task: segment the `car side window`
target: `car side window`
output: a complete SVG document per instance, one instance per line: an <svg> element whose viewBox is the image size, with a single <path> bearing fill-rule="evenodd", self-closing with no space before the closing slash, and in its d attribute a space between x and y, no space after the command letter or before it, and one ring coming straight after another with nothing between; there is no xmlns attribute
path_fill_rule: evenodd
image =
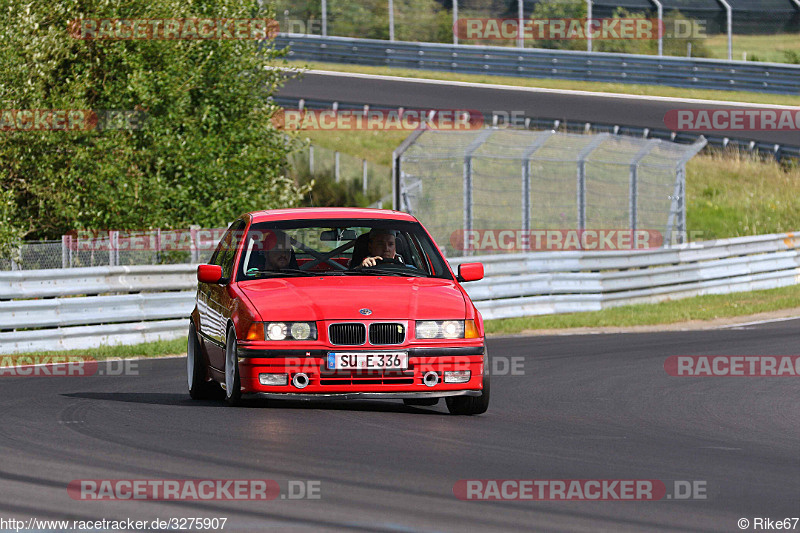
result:
<svg viewBox="0 0 800 533"><path fill-rule="evenodd" d="M239 219L233 223L223 236L209 263L221 266L223 273L223 277L230 279L233 271L233 263L237 250L246 222L245 220Z"/></svg>

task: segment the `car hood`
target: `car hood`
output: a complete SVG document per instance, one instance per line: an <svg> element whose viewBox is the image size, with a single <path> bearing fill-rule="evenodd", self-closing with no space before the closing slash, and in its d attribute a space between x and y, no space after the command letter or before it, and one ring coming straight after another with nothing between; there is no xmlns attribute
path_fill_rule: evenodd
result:
<svg viewBox="0 0 800 533"><path fill-rule="evenodd" d="M319 276L290 278L253 280L239 283L239 287L256 308L264 321L277 320L285 321L298 320L338 320L361 319L377 320L390 319L456 319L465 317L466 301L460 289L454 281L434 278L375 277L349 277ZM368 317L359 313L364 307L373 311Z"/></svg>

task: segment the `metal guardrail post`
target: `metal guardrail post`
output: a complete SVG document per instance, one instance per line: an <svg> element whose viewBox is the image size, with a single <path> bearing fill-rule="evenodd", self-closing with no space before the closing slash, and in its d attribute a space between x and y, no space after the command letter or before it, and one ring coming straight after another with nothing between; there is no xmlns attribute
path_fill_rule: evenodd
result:
<svg viewBox="0 0 800 533"><path fill-rule="evenodd" d="M633 231L637 230L638 216L638 172L639 162L661 141L655 140L650 140L640 150L632 160L630 166L629 199L629 229Z"/></svg>
<svg viewBox="0 0 800 533"><path fill-rule="evenodd" d="M524 48L523 21L524 23L524 7L523 0L517 0L518 7L517 34L517 44L518 48Z"/></svg>
<svg viewBox="0 0 800 533"><path fill-rule="evenodd" d="M459 45L458 38L458 30L457 26L458 20L458 0L453 0L452 5L452 13L453 35L453 45ZM799 2L800 0L794 0Z"/></svg>
<svg viewBox="0 0 800 533"><path fill-rule="evenodd" d="M328 17L327 16L327 0L321 0L321 9L322 25L321 32L323 37L326 37L328 35L327 28Z"/></svg>
<svg viewBox="0 0 800 533"><path fill-rule="evenodd" d="M335 182L339 184L340 178L340 152L335 150L334 155L334 174Z"/></svg>
<svg viewBox="0 0 800 533"><path fill-rule="evenodd" d="M732 8L730 4L725 0L716 0L726 9L727 26L728 48L728 60L731 61L732 59Z"/></svg>
<svg viewBox="0 0 800 533"><path fill-rule="evenodd" d="M112 247L114 254L114 261L113 266L119 266L120 262L119 258L120 256L119 233L119 231L113 231L112 240L113 238L113 243Z"/></svg>
<svg viewBox="0 0 800 533"><path fill-rule="evenodd" d="M592 151L608 138L611 134L605 133L598 135L585 147L579 153L577 159L577 221L579 230L584 230L586 223L586 194L585 171L586 158L590 155Z"/></svg>
<svg viewBox="0 0 800 533"><path fill-rule="evenodd" d="M69 261L69 257L68 252L69 248L69 244L68 242L72 235L62 235L62 269L66 269L70 266Z"/></svg>
<svg viewBox="0 0 800 533"><path fill-rule="evenodd" d="M587 43L587 52L593 52L592 43L592 38L590 28L592 18L592 14L593 0L586 0L587 6L587 29L586 33Z"/></svg>
<svg viewBox="0 0 800 533"><path fill-rule="evenodd" d="M473 200L472 179L473 175L472 162L473 153L478 149L493 132L492 128L486 128L466 147L464 155L463 186L463 211L464 225L463 230L468 231L472 229L473 219Z"/></svg>
<svg viewBox="0 0 800 533"><path fill-rule="evenodd" d="M701 136L683 155L681 159L675 166L676 172L676 181L673 194L671 199L671 203L666 230L666 242L670 244L681 243L685 242L686 226L686 214L685 191L686 163L695 155L706 146L707 142L705 136ZM675 235L677 226L677 235Z"/></svg>
<svg viewBox="0 0 800 533"><path fill-rule="evenodd" d="M393 42L395 38L394 9L393 0L388 0L389 22L389 40Z"/></svg>
<svg viewBox="0 0 800 533"><path fill-rule="evenodd" d="M191 263L193 264L199 262L199 255L197 241L197 232L200 226L194 225L190 227L190 247Z"/></svg>
<svg viewBox="0 0 800 533"><path fill-rule="evenodd" d="M109 255L108 260L108 265L110 266L114 266L113 242L113 231L109 231L108 236L108 251Z"/></svg>
<svg viewBox="0 0 800 533"><path fill-rule="evenodd" d="M663 35L664 31L663 16L663 7L662 3L658 0L650 0L655 4L657 8L657 15L659 28L658 41L658 56L663 56Z"/></svg>
<svg viewBox="0 0 800 533"><path fill-rule="evenodd" d="M397 210L401 210L401 182L402 172L401 159L406 150L413 144L426 129L424 126L415 130L393 151L392 158L392 209Z"/></svg>
<svg viewBox="0 0 800 533"><path fill-rule="evenodd" d="M156 241L156 262L159 263L161 262L161 245L162 241L161 232L161 228L157 228L156 231L155 237Z"/></svg>
<svg viewBox="0 0 800 533"><path fill-rule="evenodd" d="M309 174L312 175L314 174L314 147L313 145L309 145Z"/></svg>
<svg viewBox="0 0 800 533"><path fill-rule="evenodd" d="M530 180L530 161L535 152L556 132L552 130L548 132L542 132L539 138L528 147L523 154L522 159L522 227L523 231L530 231L531 208L530 195L531 195Z"/></svg>
<svg viewBox="0 0 800 533"><path fill-rule="evenodd" d="M368 190L368 164L366 159L362 159L362 192L366 197Z"/></svg>

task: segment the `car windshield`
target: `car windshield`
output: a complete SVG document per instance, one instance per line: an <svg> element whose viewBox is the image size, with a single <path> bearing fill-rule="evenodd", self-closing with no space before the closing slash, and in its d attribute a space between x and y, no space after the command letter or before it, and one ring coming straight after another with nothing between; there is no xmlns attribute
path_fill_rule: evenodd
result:
<svg viewBox="0 0 800 533"><path fill-rule="evenodd" d="M245 239L237 273L237 281L279 277L326 276L387 276L453 278L438 250L420 224L415 222L393 220L349 219L321 220L317 219L255 223L251 225Z"/></svg>

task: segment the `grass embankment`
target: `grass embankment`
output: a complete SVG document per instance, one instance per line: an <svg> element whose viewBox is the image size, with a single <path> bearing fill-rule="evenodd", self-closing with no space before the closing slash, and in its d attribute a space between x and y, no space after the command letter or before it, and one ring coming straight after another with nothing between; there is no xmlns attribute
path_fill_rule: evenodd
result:
<svg viewBox="0 0 800 533"><path fill-rule="evenodd" d="M697 320L709 320L726 317L738 317L779 310L796 308L800 306L800 284L786 287L774 289L718 295L707 295L663 302L656 304L642 304L623 306L597 311L491 320L484 322L487 334L512 334L530 330L573 328L629 327L638 326L671 324Z"/></svg>
<svg viewBox="0 0 800 533"><path fill-rule="evenodd" d="M755 60L780 63L791 62L793 58L800 57L800 34L794 33L763 35L733 35L732 44L732 60L742 60L745 52L747 60ZM727 34L718 34L709 37L703 42L714 58L727 59L728 55Z"/></svg>

